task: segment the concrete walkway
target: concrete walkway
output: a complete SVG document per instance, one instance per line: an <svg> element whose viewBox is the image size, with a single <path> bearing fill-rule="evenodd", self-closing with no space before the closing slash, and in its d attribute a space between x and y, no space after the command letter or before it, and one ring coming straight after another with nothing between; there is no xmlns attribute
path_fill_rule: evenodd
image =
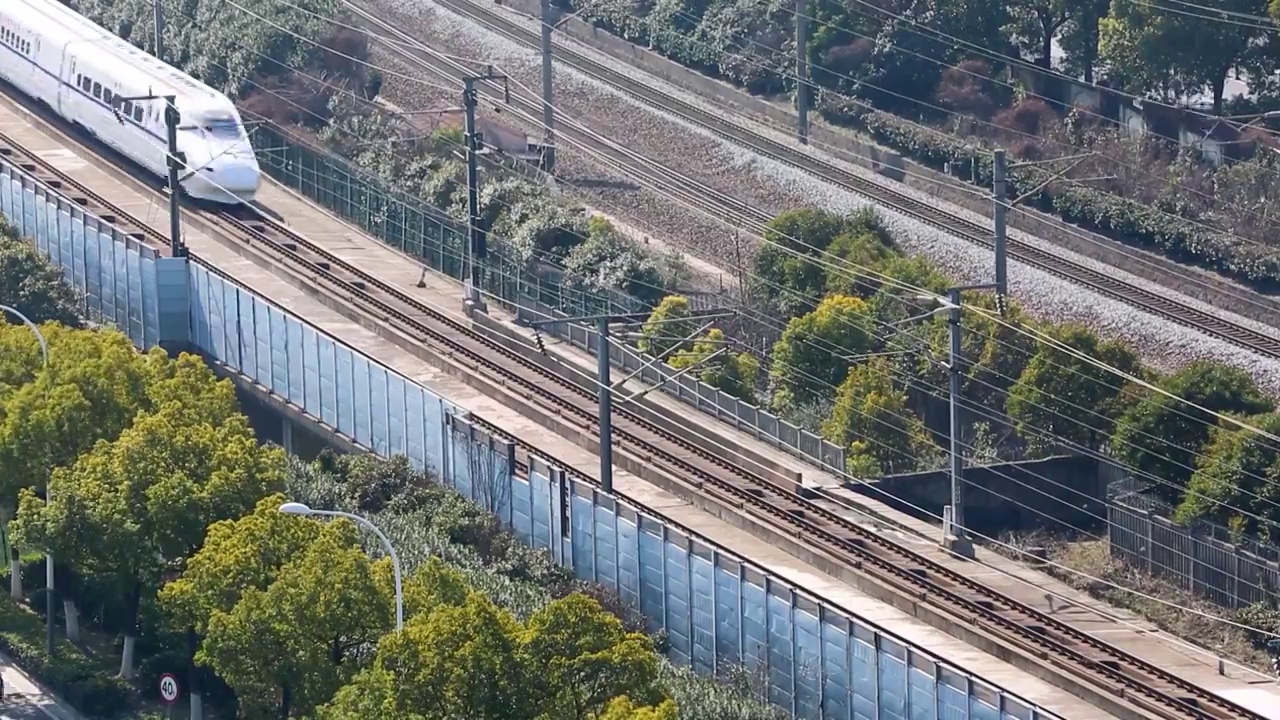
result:
<svg viewBox="0 0 1280 720"><path fill-rule="evenodd" d="M4 697L0 707L0 719L7 720L83 720L83 716L63 702L56 698L33 678L16 666L10 658L0 654L0 673L3 677L4 687Z"/></svg>

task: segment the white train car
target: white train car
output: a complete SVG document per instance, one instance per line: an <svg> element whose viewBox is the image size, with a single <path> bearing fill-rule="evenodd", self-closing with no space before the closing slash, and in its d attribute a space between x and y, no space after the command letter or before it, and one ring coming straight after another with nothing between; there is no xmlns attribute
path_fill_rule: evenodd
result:
<svg viewBox="0 0 1280 720"><path fill-rule="evenodd" d="M251 203L258 190L261 174L240 117L233 103L224 95L137 48L55 0L0 0L0 76L33 99L39 100L63 118L78 125L149 172L167 179L167 140L163 99L121 102L116 98L173 95L180 118L177 147L186 156L187 167L180 175L181 187L193 198L228 204Z"/></svg>

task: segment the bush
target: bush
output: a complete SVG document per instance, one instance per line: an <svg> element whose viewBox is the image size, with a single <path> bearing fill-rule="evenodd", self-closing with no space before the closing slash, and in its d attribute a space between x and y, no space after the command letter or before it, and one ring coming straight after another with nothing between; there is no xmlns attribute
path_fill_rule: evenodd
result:
<svg viewBox="0 0 1280 720"><path fill-rule="evenodd" d="M1264 245L1212 230L1196 223L1167 215L1146 204L1080 185L1070 185L1052 194L1041 192L1034 198L1039 209L1055 213L1068 222L1126 244L1161 253L1174 260L1202 266L1265 291L1280 290L1280 248ZM967 178L972 176L979 185L989 185L991 181L991 158L977 155L971 145L960 139L933 132L886 113L847 107L829 106L823 111L830 119L852 125L872 135L875 140L921 163L940 170L949 164L955 174ZM1048 179L1049 173L1042 169L1028 168L1010 174L1010 196L1016 196L1033 189ZM1039 122L1039 113L1029 107L1011 112L1003 121L1013 123Z"/></svg>
<svg viewBox="0 0 1280 720"><path fill-rule="evenodd" d="M51 660L44 649L45 629L38 616L6 597L0 603L0 651L12 658L17 665L85 715L92 718L116 718L131 708L133 700L131 687L125 682L98 667L75 646L59 637L58 656Z"/></svg>

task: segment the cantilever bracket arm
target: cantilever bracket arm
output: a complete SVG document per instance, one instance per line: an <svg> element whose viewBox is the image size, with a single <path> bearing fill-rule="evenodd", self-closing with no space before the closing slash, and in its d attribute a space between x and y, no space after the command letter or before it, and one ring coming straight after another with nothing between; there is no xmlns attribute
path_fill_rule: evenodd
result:
<svg viewBox="0 0 1280 720"><path fill-rule="evenodd" d="M725 353L728 352L728 348L722 348L707 356L699 361L692 364L665 378L660 382L650 387L638 391L627 397L617 401L618 406L640 398L656 389L658 389L670 382L694 370L702 368L712 360Z"/></svg>
<svg viewBox="0 0 1280 720"><path fill-rule="evenodd" d="M675 341L663 352L647 361L634 371L623 378L614 383L613 387L620 387L642 373L646 369L653 366L657 363L662 362L682 345L686 342L693 341L699 335L707 330L714 324L714 320L706 323L689 335L681 339L671 338Z"/></svg>

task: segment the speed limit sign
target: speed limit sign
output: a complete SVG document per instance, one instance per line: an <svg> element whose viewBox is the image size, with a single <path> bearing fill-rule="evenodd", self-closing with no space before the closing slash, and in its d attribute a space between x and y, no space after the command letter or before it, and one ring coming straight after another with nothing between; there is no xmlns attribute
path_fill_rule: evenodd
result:
<svg viewBox="0 0 1280 720"><path fill-rule="evenodd" d="M177 678L172 674L166 673L160 676L159 685L160 695L162 700L167 704L172 704L176 702L179 696L179 684Z"/></svg>

